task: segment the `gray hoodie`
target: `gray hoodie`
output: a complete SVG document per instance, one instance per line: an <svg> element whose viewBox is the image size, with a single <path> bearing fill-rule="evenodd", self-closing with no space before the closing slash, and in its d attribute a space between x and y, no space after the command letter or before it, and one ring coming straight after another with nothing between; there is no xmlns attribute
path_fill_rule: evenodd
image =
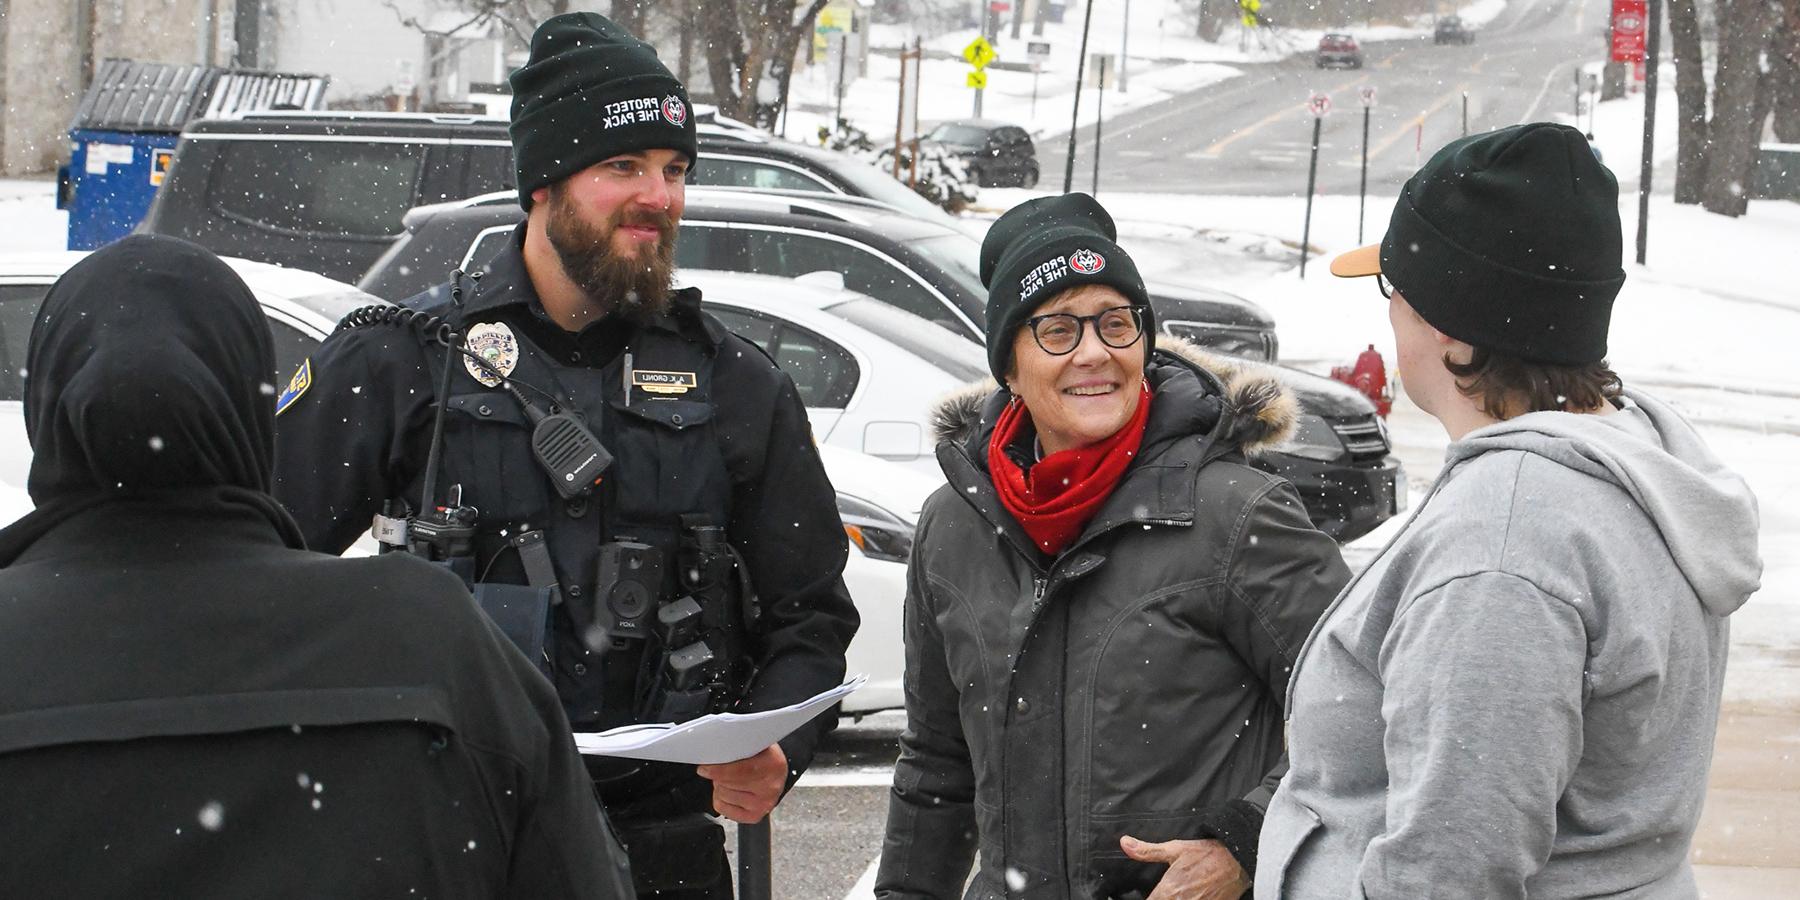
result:
<svg viewBox="0 0 1800 900"><path fill-rule="evenodd" d="M1629 390L1622 410L1610 416L1534 413L1480 429L1450 446L1444 471L1399 535L1335 601L1304 646L1288 690L1290 771L1269 807L1261 835L1255 894L1260 899L1369 897L1695 897L1687 854L1705 793L1727 654L1727 618L1758 588L1757 509L1748 486L1715 458L1690 426L1660 401Z"/></svg>

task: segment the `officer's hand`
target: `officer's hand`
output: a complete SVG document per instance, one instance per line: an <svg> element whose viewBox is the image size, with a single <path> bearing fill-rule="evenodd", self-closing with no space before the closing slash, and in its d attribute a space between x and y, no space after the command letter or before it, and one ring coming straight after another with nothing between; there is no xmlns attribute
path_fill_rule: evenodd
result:
<svg viewBox="0 0 1800 900"><path fill-rule="evenodd" d="M718 813L739 823L754 824L766 817L777 805L788 775L788 762L778 743L751 757L723 765L704 765L697 767L697 774L713 782L713 806Z"/></svg>
<svg viewBox="0 0 1800 900"><path fill-rule="evenodd" d="M1140 862L1166 863L1169 867L1148 900L1237 900L1253 886L1239 864L1223 844L1215 840L1177 840L1160 843L1147 843L1125 835L1121 840L1121 847L1129 857Z"/></svg>

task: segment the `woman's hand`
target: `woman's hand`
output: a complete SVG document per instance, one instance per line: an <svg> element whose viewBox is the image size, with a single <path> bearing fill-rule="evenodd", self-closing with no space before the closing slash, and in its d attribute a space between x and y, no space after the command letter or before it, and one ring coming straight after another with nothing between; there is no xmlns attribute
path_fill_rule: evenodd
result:
<svg viewBox="0 0 1800 900"><path fill-rule="evenodd" d="M1159 843L1148 843L1124 835L1119 843L1129 858L1142 862L1167 864L1169 868L1147 900L1237 900L1250 890L1252 883L1235 859L1222 843L1215 840L1176 840Z"/></svg>

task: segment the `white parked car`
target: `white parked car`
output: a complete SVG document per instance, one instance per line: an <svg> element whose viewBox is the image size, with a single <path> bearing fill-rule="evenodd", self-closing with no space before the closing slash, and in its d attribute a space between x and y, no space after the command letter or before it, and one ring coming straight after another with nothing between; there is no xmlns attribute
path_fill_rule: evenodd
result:
<svg viewBox="0 0 1800 900"><path fill-rule="evenodd" d="M900 619L905 586L905 561L923 499L942 481L854 451L826 444L820 450L828 476L838 491L839 508L853 548L844 576L863 623L848 652L847 671L868 674L869 684L844 702L843 712L856 715L900 707L903 660ZM0 254L0 523L10 522L32 509L26 486L31 458L22 412L24 360L36 312L51 284L85 253ZM350 309L383 301L347 285L316 274L236 259L226 259L257 296L271 324L277 360L270 384L280 386ZM864 376L849 395L856 401L844 409L814 408L827 433L849 412L888 394L871 379ZM741 318L726 323L733 327L762 312L754 302L719 310ZM878 359L864 352L853 356L860 372L873 373ZM803 363L797 339L787 345L786 359L792 364ZM373 552L374 544L367 536L352 552Z"/></svg>
<svg viewBox="0 0 1800 900"><path fill-rule="evenodd" d="M701 288L706 308L734 332L762 346L795 381L820 444L856 451L906 466L940 484L944 480L936 458L930 415L938 399L970 382L989 377L986 351L978 344L929 321L862 294L843 290L840 279L821 272L795 279L730 272L680 270L677 282Z"/></svg>

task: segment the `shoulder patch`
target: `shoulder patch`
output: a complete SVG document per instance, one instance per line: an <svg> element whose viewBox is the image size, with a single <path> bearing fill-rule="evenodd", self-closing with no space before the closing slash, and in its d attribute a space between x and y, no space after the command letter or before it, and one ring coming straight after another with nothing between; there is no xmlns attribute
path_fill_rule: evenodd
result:
<svg viewBox="0 0 1800 900"><path fill-rule="evenodd" d="M310 368L310 358L304 360L283 391L279 396L276 403L275 413L278 417L290 406L295 402L310 388L312 380Z"/></svg>

